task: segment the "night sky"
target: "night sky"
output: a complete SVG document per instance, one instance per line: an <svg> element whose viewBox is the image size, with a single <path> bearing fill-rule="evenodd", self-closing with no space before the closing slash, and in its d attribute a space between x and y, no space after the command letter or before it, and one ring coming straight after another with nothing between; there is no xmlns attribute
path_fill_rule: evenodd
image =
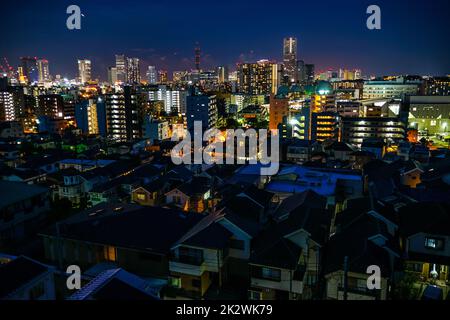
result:
<svg viewBox="0 0 450 320"><path fill-rule="evenodd" d="M1 22L0 58L6 56L13 67L18 65L20 56L37 56L49 59L50 73L73 78L76 74L76 58L88 58L92 60L94 77L106 80L107 67L114 65L114 54L123 53L131 57L139 57L142 61L142 71L150 64L169 71L193 68L195 42L199 42L202 52L202 69L222 65L234 66L238 61L253 61L263 58L281 60L283 36L296 36L299 42L299 59L316 64L316 70L344 67L362 69L364 75L409 74L436 75L450 74L450 1L446 0L340 0L305 0L264 1L244 0L210 1L148 0L135 1L75 0L35 0L19 1L1 0L2 17ZM82 29L70 31L66 27L66 7L71 4L78 4L85 16L82 20ZM366 28L366 7L371 4L380 5L382 12L382 29L371 31Z"/></svg>

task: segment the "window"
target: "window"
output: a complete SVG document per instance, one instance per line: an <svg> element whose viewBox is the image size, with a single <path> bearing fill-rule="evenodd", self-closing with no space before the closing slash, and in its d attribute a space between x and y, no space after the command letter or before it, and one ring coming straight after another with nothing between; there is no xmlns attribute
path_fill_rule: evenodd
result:
<svg viewBox="0 0 450 320"><path fill-rule="evenodd" d="M111 246L105 246L104 249L104 259L108 261L113 261L113 262L117 261L117 250L115 247Z"/></svg>
<svg viewBox="0 0 450 320"><path fill-rule="evenodd" d="M279 281L281 281L281 270L277 269L268 268L266 267L262 267L261 274L262 274L262 278L270 280Z"/></svg>
<svg viewBox="0 0 450 320"><path fill-rule="evenodd" d="M429 237L425 238L425 247L431 249L439 250L443 250L444 248L444 239L438 238L427 238Z"/></svg>
<svg viewBox="0 0 450 320"><path fill-rule="evenodd" d="M262 293L257 291L251 291L251 289L248 293L248 296L249 300L262 300Z"/></svg>
<svg viewBox="0 0 450 320"><path fill-rule="evenodd" d="M242 240L234 239L230 239L230 245L229 243L230 248L234 249L243 250L245 249L245 242Z"/></svg>
<svg viewBox="0 0 450 320"><path fill-rule="evenodd" d="M192 287L197 288L201 288L201 281L198 279L193 279L192 282Z"/></svg>
<svg viewBox="0 0 450 320"><path fill-rule="evenodd" d="M181 278L175 277L169 277L169 285L176 288L181 288Z"/></svg>
<svg viewBox="0 0 450 320"><path fill-rule="evenodd" d="M137 199L141 201L145 201L146 199L145 194L141 193L138 193L137 195Z"/></svg>
<svg viewBox="0 0 450 320"><path fill-rule="evenodd" d="M30 290L30 300L35 300L41 297L45 292L44 286L44 282L40 282Z"/></svg>

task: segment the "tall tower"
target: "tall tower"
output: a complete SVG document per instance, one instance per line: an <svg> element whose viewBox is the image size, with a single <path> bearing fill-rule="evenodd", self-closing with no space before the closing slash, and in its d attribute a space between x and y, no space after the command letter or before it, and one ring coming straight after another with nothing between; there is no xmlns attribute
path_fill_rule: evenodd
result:
<svg viewBox="0 0 450 320"><path fill-rule="evenodd" d="M86 59L82 60L78 60L78 65L80 82L83 83L85 83L91 80L91 61Z"/></svg>
<svg viewBox="0 0 450 320"><path fill-rule="evenodd" d="M125 55L121 54L123 55L115 55L116 64L117 80L117 81L124 82L125 82L127 78L126 73L126 60Z"/></svg>
<svg viewBox="0 0 450 320"><path fill-rule="evenodd" d="M195 54L195 67L197 71L200 71L200 52L201 54L200 48L198 43L196 43Z"/></svg>
<svg viewBox="0 0 450 320"><path fill-rule="evenodd" d="M141 80L140 75L140 69L139 58L128 58L126 59L127 63L126 68L127 79L127 83L132 84L136 84L140 83Z"/></svg>
<svg viewBox="0 0 450 320"><path fill-rule="evenodd" d="M38 82L40 83L44 83L50 81L50 77L49 70L48 60L44 59L38 59L36 61L38 72Z"/></svg>
<svg viewBox="0 0 450 320"><path fill-rule="evenodd" d="M283 54L284 72L283 76L288 79L288 83L294 83L298 81L297 64L297 39L293 37L284 38L283 45Z"/></svg>

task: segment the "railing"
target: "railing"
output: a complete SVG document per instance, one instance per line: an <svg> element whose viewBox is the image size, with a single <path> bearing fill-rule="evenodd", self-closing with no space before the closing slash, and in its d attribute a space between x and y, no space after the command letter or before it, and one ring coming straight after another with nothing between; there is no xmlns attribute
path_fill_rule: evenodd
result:
<svg viewBox="0 0 450 320"><path fill-rule="evenodd" d="M181 263L193 265L198 266L202 265L204 262L204 258L195 257L189 256L180 256L178 257L172 257L171 261Z"/></svg>

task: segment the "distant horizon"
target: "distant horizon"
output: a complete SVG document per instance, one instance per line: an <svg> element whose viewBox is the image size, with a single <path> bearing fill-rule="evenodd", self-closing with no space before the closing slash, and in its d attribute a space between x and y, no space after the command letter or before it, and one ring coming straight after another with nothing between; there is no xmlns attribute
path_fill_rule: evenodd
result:
<svg viewBox="0 0 450 320"><path fill-rule="evenodd" d="M5 56L16 70L21 56L36 56L48 59L50 74L72 79L77 76L77 59L89 59L92 63L92 76L102 81L107 80L107 68L115 65L115 54L124 54L128 57L138 57L141 61L141 73L144 77L147 65L154 65L157 70L167 70L170 78L173 71L189 70L194 69L194 50L197 42L202 51L201 68L205 70L213 69L217 66L228 66L231 70L239 61L253 62L264 58L281 62L283 38L292 36L298 38L298 54L297 59L316 66L316 72L332 68L361 69L364 76L406 75L443 76L450 74L450 29L447 24L450 19L450 1L436 0L431 2L399 0L395 1L381 0L377 1L382 13L382 30L368 30L365 25L367 16L365 8L372 3L367 0L349 0L338 3L329 0L313 3L306 1L285 2L276 6L263 5L253 0L242 1L230 0L228 4L216 3L200 0L194 4L176 0L168 3L137 0L132 3L113 3L103 0L94 3L84 0L77 1L83 14L81 30L69 30L64 26L67 18L66 9L72 1L31 0L24 3L8 1L2 4L7 14L2 22L5 32L0 47L1 65Z"/></svg>

